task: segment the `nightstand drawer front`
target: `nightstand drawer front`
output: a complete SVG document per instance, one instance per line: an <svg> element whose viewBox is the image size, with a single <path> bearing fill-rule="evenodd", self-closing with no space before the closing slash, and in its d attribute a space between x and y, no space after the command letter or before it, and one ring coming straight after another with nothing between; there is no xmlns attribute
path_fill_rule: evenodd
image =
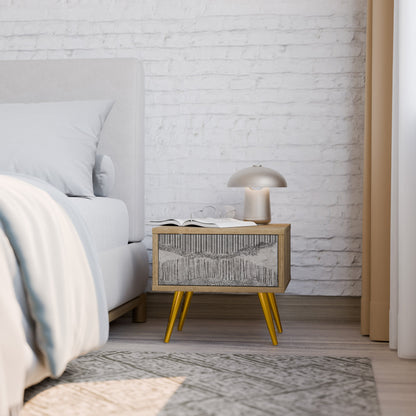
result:
<svg viewBox="0 0 416 416"><path fill-rule="evenodd" d="M158 284L162 286L201 286L248 287L278 287L278 254L279 244L278 235L269 234L158 234Z"/></svg>

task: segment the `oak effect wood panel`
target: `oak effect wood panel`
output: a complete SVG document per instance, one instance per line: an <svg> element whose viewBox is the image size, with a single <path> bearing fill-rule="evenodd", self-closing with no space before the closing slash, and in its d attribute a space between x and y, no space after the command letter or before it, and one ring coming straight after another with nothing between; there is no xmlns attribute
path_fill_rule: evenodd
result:
<svg viewBox="0 0 416 416"><path fill-rule="evenodd" d="M110 311L108 315L109 317L109 321L111 322L116 319L130 311L133 310L133 322L146 322L146 294L143 294L129 301Z"/></svg>

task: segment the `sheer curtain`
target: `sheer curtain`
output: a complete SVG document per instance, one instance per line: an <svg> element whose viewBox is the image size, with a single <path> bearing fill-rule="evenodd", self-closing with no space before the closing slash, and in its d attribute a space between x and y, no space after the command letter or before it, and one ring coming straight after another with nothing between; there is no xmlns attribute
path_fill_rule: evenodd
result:
<svg viewBox="0 0 416 416"><path fill-rule="evenodd" d="M402 358L416 358L416 26L415 22L416 14L416 0L396 0L394 7L394 51L393 84L392 152L391 171L391 221L390 284L390 327L389 331L390 347L398 350L398 356Z"/></svg>

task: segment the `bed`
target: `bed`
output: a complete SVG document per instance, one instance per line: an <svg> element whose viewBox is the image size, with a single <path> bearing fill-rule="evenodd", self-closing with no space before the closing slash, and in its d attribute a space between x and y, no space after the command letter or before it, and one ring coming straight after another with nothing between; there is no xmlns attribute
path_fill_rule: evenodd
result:
<svg viewBox="0 0 416 416"><path fill-rule="evenodd" d="M10 296L0 301L11 319L0 321L3 355L0 348L0 382L11 379L7 371L7 338L20 340L23 333L19 328L15 332L19 320L24 321L23 330L26 343L20 354L32 363L21 366L24 388L50 375L59 376L67 360L98 346L106 340L106 323L133 309L133 320L142 323L145 319L145 291L148 278L148 258L144 243L144 205L143 72L140 62L134 59L95 59L84 60L0 61L0 113L0 127L20 124L23 132L26 123L17 122L12 118L23 109L31 120L27 128L28 136L42 124L52 125L47 118L43 122L42 115L56 112L60 117L90 117L90 113L96 115L99 141L94 151L92 190L77 189L77 173L72 174L72 165L65 166L66 160L54 160L51 169L60 169L72 183L68 185L50 180L49 171L38 176L36 168L20 171L17 163L10 164L11 156L23 149L21 144L8 154L0 148L0 192L3 192L4 211L10 210L10 223L0 215L0 251L3 250L3 265L12 271L17 264L23 277L12 276L11 284L2 282L3 287L20 294L18 311L15 303L6 308ZM38 286L39 297L45 297L46 291L52 303L66 302L61 292L75 292L69 308L61 307L66 311L73 309L80 313L71 325L84 328L85 333L92 330L84 322L92 321L90 306L84 307L90 298L97 299L99 320L97 336L72 352L54 368L55 351L42 354L36 344L38 325L31 313L35 302L30 296ZM72 289L61 283L36 281L27 283L24 267L31 273L38 261L55 271L54 275L67 273L68 255L77 244L82 246L78 252L86 253L87 273L92 273L91 294L83 296L80 289L88 279L83 277ZM45 229L51 226L51 218L58 223L60 217L71 224L58 225L61 229L74 227L77 235L61 239L71 241L72 237L78 241L64 248L59 264L59 248L41 250L41 244L60 245L59 238L53 241L54 231L43 233L39 244L39 231L44 217ZM11 201L19 202L33 218L33 243L23 260L18 257L19 250L30 242L30 226L24 228ZM40 145L35 146L32 142L21 142L41 158L48 158L48 142L42 142L47 135L40 129ZM58 309L51 324L58 329L72 318ZM69 162L81 165L83 159L69 149L66 157ZM22 381L15 380L6 384L15 386L13 394L19 395ZM16 144L2 139L0 130L0 146L8 150ZM5 401L11 392L0 388L0 403ZM70 268L84 255L73 253ZM15 399L9 399L8 412L16 407ZM48 300L41 299L43 312L48 311ZM16 234L7 234L13 226L15 220ZM10 248L11 240L17 240L17 247ZM93 135L85 131L77 126L81 134ZM40 251L35 258L30 258L35 250ZM38 116L39 103L45 104ZM17 356L19 348L15 348L12 353ZM20 372L15 368L13 378ZM13 250L17 260L11 259ZM0 407L0 415L7 411ZM25 163L30 165L35 156ZM83 274L80 270L75 280ZM92 157L89 148L88 161ZM14 318L17 325L11 326ZM18 318L12 316L12 310ZM64 269L65 273L56 272Z"/></svg>

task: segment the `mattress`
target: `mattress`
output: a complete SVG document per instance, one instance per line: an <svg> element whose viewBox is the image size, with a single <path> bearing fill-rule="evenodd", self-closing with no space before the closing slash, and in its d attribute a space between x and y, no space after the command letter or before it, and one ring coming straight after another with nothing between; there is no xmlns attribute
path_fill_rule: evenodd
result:
<svg viewBox="0 0 416 416"><path fill-rule="evenodd" d="M102 272L107 300L108 310L112 310L145 292L149 273L149 263L146 248L143 243L131 243L127 245L121 246L99 253L98 259Z"/></svg>
<svg viewBox="0 0 416 416"><path fill-rule="evenodd" d="M85 198L73 197L69 197L70 202L74 209L79 212L86 224L96 248L98 252L102 252L124 245L128 244L129 236L129 220L127 208L125 204L122 200L105 197Z"/></svg>

